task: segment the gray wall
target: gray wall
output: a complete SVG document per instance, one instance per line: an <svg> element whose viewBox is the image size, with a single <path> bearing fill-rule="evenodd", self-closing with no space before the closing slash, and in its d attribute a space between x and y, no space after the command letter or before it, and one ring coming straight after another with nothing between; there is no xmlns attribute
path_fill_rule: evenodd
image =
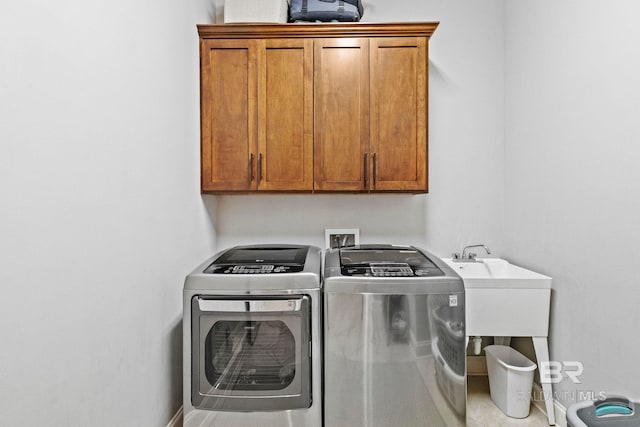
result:
<svg viewBox="0 0 640 427"><path fill-rule="evenodd" d="M0 420L11 426L164 426L180 404L180 350L181 288L184 274L216 248L253 241L311 242L322 246L324 227L360 227L363 242L384 241L420 244L443 256L467 243L485 242L499 255L554 277L550 356L556 360L580 360L586 365L581 386L564 383L557 390L613 390L638 396L638 370L633 368L640 349L632 333L640 320L636 304L640 296L633 269L639 226L638 119L640 84L637 76L640 33L635 21L640 8L633 1L433 0L366 1L365 21L441 20L430 44L430 191L429 195L215 196L198 196L198 63L195 24L215 21L221 2L68 1L49 3L28 0L4 5L0 20L0 260Z"/></svg>
<svg viewBox="0 0 640 427"><path fill-rule="evenodd" d="M584 365L581 385L565 380L555 388L557 398L567 403L593 393L618 392L640 397L640 370L636 367L640 348L636 334L640 320L637 258L640 254L640 169L637 164L640 157L640 54L640 28L637 24L640 5L632 0L601 1L593 0L521 0L506 3L505 24L506 55L505 206L506 256L513 261L553 277L553 289L550 338L551 358L560 361L581 361Z"/></svg>
<svg viewBox="0 0 640 427"><path fill-rule="evenodd" d="M429 196L275 196L199 197L199 157L198 66L196 24L214 22L221 11L216 1L179 2L97 1L66 0L55 4L29 0L4 5L0 20L0 192L3 204L0 210L0 282L4 291L0 303L0 420L8 425L105 426L164 426L181 402L180 344L181 288L185 273L215 249L246 241L303 241L323 245L324 227L361 227L363 241L390 241L421 244L447 253L468 242L481 241L500 248L503 115L501 1L367 1L366 21L442 20L431 44L430 141L432 186Z"/></svg>
<svg viewBox="0 0 640 427"><path fill-rule="evenodd" d="M441 21L430 42L429 122L430 190L429 195L255 195L219 197L216 212L217 239L220 247L259 242L308 242L324 247L324 228L360 228L361 243L389 242L424 246L443 256L470 243L484 242L499 253L502 249L503 200L504 58L503 17L503 2L499 0L464 1L460 0L400 0L393 2L378 0L365 0L364 22L425 21ZM223 0L217 0L217 13L221 20Z"/></svg>
<svg viewBox="0 0 640 427"><path fill-rule="evenodd" d="M0 321L0 424L6 426L105 426L165 426L181 404L181 290L185 274L214 250L215 237L212 225L215 200L204 203L199 194L199 133L198 60L196 22L210 22L209 2L105 0L95 1L69 0L50 2L28 0L2 3L0 18Z"/></svg>

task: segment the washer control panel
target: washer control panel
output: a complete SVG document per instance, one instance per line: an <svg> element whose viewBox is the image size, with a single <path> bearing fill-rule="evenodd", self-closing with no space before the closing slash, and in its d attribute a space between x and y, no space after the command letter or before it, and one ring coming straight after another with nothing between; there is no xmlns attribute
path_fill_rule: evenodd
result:
<svg viewBox="0 0 640 427"><path fill-rule="evenodd" d="M375 263L371 262L370 265L370 271L372 276L377 277L405 277L414 276L413 269L406 263Z"/></svg>
<svg viewBox="0 0 640 427"><path fill-rule="evenodd" d="M421 269L415 269L406 263L396 263L372 262L365 265L351 265L342 267L342 274L348 276L390 277L406 277L425 276L429 274L428 271Z"/></svg>
<svg viewBox="0 0 640 427"><path fill-rule="evenodd" d="M429 258L416 248L406 246L384 245L361 245L357 247L346 247L339 250L339 259L342 276L359 276L381 278L410 278L443 276L444 272Z"/></svg>

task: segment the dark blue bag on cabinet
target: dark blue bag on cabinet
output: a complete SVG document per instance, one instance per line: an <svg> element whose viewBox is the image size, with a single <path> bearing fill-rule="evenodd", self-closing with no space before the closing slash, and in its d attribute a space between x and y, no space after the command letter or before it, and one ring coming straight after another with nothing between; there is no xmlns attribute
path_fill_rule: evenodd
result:
<svg viewBox="0 0 640 427"><path fill-rule="evenodd" d="M290 9L290 21L319 21L328 22L332 21L351 22L356 22L360 20L363 14L363 8L361 0L291 0Z"/></svg>

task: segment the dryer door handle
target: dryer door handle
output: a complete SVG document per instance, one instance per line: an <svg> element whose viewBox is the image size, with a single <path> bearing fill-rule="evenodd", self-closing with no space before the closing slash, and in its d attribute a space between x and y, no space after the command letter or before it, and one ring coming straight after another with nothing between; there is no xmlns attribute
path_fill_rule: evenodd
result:
<svg viewBox="0 0 640 427"><path fill-rule="evenodd" d="M198 307L200 312L267 312L297 312L302 311L303 305L303 299L306 297L295 299L280 299L276 300L262 299L248 299L242 300L226 299L205 299L196 297Z"/></svg>

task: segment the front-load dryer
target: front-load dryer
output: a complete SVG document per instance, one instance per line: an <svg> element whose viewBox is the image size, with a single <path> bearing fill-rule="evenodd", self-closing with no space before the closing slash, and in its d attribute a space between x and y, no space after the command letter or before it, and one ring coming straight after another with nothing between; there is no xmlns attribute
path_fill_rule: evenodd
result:
<svg viewBox="0 0 640 427"><path fill-rule="evenodd" d="M222 251L206 261L187 276L184 288L184 312L183 325L184 347L184 427L322 427L321 348L321 253L318 247L294 245L255 245L236 247Z"/></svg>

